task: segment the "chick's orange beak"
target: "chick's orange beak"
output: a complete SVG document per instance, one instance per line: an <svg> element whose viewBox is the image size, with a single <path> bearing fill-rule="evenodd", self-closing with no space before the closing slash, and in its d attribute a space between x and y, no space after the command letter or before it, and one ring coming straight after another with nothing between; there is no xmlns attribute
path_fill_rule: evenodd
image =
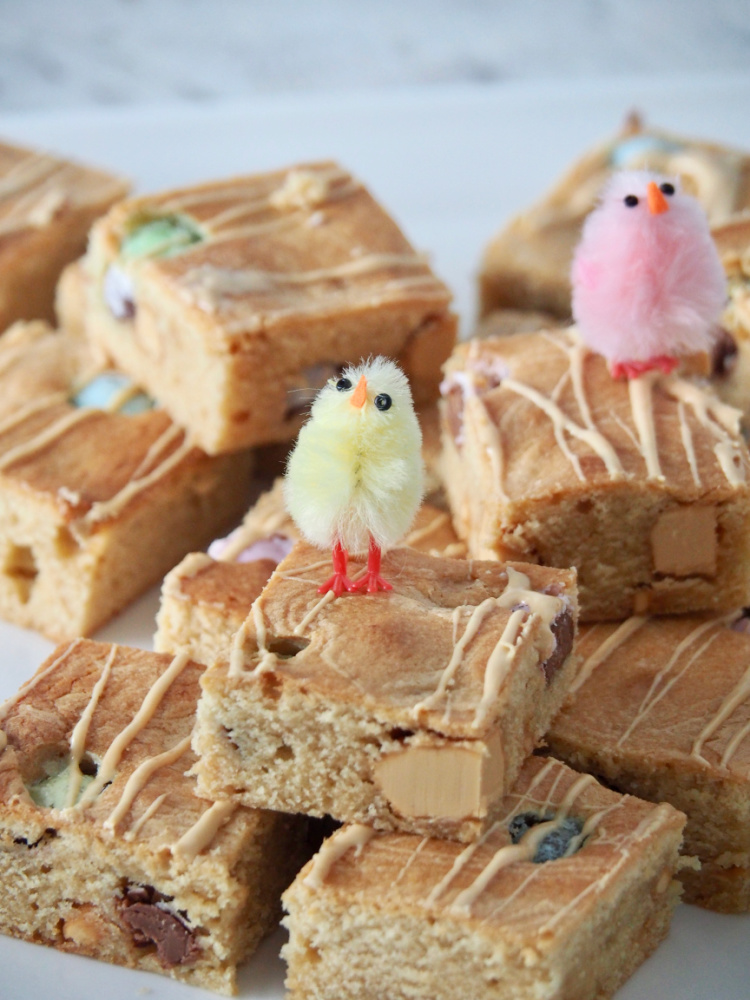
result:
<svg viewBox="0 0 750 1000"><path fill-rule="evenodd" d="M648 202L649 210L651 214L659 214L668 211L669 205L664 195L655 182L650 181L647 188Z"/></svg>
<svg viewBox="0 0 750 1000"><path fill-rule="evenodd" d="M365 375L362 375L350 399L351 405L359 409L363 406L367 399L367 383Z"/></svg>

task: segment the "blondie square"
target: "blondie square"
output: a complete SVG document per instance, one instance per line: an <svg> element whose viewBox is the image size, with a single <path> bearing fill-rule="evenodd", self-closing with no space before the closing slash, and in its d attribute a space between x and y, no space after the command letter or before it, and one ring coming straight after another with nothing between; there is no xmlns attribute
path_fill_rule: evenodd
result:
<svg viewBox="0 0 750 1000"><path fill-rule="evenodd" d="M114 175L47 154L0 143L0 332L19 319L54 319L54 295L58 277L65 266L84 252L91 223L127 194L130 185Z"/></svg>
<svg viewBox="0 0 750 1000"><path fill-rule="evenodd" d="M478 842L462 849L460 844L397 833L378 833L365 826L347 826L334 834L283 895L290 938L282 953L288 962L287 985L290 999L338 1000L342 995L369 1000L453 1000L457 997L490 1000L606 1000L665 938L679 891L674 881L684 816L666 804L654 805L612 792L554 760L535 757L527 760L512 792L504 800L496 821Z"/></svg>
<svg viewBox="0 0 750 1000"><path fill-rule="evenodd" d="M18 324L0 340L0 616L59 640L91 632L164 575L185 553L204 545L238 519L246 507L252 462L250 451L211 458L192 445L182 430L124 375L94 364L83 339L51 331L44 323Z"/></svg>
<svg viewBox="0 0 750 1000"><path fill-rule="evenodd" d="M195 795L195 780L186 774L195 759L189 744L202 669L183 654L173 657L80 639L59 647L20 690L0 708L0 932L124 966L160 973L226 994L234 993L236 967L278 920L280 895L306 856L303 820L248 809L225 800L207 801Z"/></svg>
<svg viewBox="0 0 750 1000"><path fill-rule="evenodd" d="M712 234L717 245L728 279L729 300L721 318L722 332L717 339L713 357L712 386L722 399L741 410L746 424L750 415L750 216L743 214L714 229Z"/></svg>
<svg viewBox="0 0 750 1000"><path fill-rule="evenodd" d="M164 579L154 644L156 649L166 652L184 648L199 662L209 664L230 659L233 640L277 564L287 555L300 536L296 526L285 510L282 479L278 479L248 512L241 526L224 539L217 539L209 547L207 553L190 553ZM465 546L455 535L448 512L426 501L416 514L414 525L402 544L433 555L456 557L465 556Z"/></svg>
<svg viewBox="0 0 750 1000"><path fill-rule="evenodd" d="M176 421L190 430L199 446L210 453L293 438L313 394L345 364L375 353L397 357L410 380L416 401L436 397L441 363L452 350L457 322L449 310L450 293L362 184L337 164L323 162L124 201L94 227L85 265L90 281L86 328L91 340L161 401Z"/></svg>
<svg viewBox="0 0 750 1000"><path fill-rule="evenodd" d="M622 619L632 614L730 610L750 603L750 459L739 428L740 415L693 380L653 373L628 381L614 381L602 356L589 352L571 330L474 341L458 346L447 365L444 386L444 479L455 526L475 558L516 559L578 569L582 620Z"/></svg>
<svg viewBox="0 0 750 1000"><path fill-rule="evenodd" d="M570 316L570 269L574 250L579 240L584 219L594 207L598 195L611 173L618 169L647 169L681 177L684 188L700 200L712 225L722 224L729 216L750 206L750 155L742 151L677 135L645 125L637 115L630 115L618 134L587 153L564 174L547 194L512 220L489 244L483 255L480 276L481 311L483 315L494 309L508 307L547 310L564 318Z"/></svg>
<svg viewBox="0 0 750 1000"><path fill-rule="evenodd" d="M615 788L655 801L667 801L687 814L684 850L700 859L701 869L683 869L686 900L709 908L729 912L750 911L750 634L739 630L749 623L743 618L730 627L731 619L671 618L653 619L639 615L620 623L602 623L582 629L578 649L583 665L565 706L552 723L546 740L553 752L578 769L593 773Z"/></svg>
<svg viewBox="0 0 750 1000"><path fill-rule="evenodd" d="M210 796L235 798L245 804L308 814L466 840L474 839L492 822L502 798L561 703L576 668L572 651L577 615L575 573L532 566L476 562L427 556L407 547L388 551L382 570L394 589L386 594L322 596L317 592L329 565L318 550L301 541L278 567L234 639L229 661L214 664L204 676L195 739L199 785Z"/></svg>

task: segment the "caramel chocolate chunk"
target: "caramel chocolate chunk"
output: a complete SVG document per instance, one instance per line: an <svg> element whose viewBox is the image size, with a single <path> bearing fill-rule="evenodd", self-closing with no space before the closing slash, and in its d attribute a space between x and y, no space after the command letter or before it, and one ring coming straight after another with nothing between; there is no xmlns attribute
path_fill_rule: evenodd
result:
<svg viewBox="0 0 750 1000"><path fill-rule="evenodd" d="M654 573L678 577L697 575L715 576L717 569L717 514L715 506L685 506L667 510L660 515L651 532L651 542Z"/></svg>
<svg viewBox="0 0 750 1000"><path fill-rule="evenodd" d="M411 745L402 750L384 755L375 767L375 779L382 792L395 810L406 817L433 816L455 819L486 816L489 805L501 791L505 775L505 764L500 740L495 738L486 742L476 741L474 745L466 743L459 745Z"/></svg>

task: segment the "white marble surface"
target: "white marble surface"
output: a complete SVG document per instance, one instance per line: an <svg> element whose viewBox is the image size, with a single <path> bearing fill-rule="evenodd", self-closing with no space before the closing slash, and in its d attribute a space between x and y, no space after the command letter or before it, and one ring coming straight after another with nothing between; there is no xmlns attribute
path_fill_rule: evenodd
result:
<svg viewBox="0 0 750 1000"><path fill-rule="evenodd" d="M294 92L367 90L419 84L474 83L520 80L598 78L637 74L663 75L744 71L750 63L750 5L747 0L547 0L380 0L374 4L359 0L129 0L0 0L0 112L140 103L190 102Z"/></svg>

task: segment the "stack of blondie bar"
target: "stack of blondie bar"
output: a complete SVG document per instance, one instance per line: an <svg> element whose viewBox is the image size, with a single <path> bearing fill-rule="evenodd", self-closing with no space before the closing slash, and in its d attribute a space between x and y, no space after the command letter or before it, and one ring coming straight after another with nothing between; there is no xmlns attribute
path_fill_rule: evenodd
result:
<svg viewBox="0 0 750 1000"><path fill-rule="evenodd" d="M750 200L745 161L724 150L649 131L631 120L622 136L575 169L577 201L561 186L541 212L513 225L514 264L488 250L482 282L485 307L516 306L487 316L478 337L457 346L449 292L361 183L332 161L130 199L120 189L92 229L86 256L68 266L57 286L58 331L28 315L0 339L0 502L4 505L0 614L63 642L0 711L0 931L230 994L236 987L236 967L278 919L284 889L289 997L589 1000L610 996L666 936L678 897L724 912L750 910L750 676L750 631L740 609L750 604L750 462L737 411L702 380L680 372L617 382L564 322L564 293L549 279L546 251L559 260L607 168L656 154L706 184L734 293L724 323L738 341L745 307L743 228L727 216ZM328 558L303 540L286 513L276 472L316 390L371 352L395 357L409 376L422 421L428 493L403 544L383 555L389 593L320 593ZM154 653L81 638L164 576ZM511 301L493 294L525 284L548 291ZM730 348L713 366L735 372L732 391L743 393ZM340 827L320 845L320 819ZM261 479L271 486L247 510ZM542 271L518 277L532 258Z"/></svg>

